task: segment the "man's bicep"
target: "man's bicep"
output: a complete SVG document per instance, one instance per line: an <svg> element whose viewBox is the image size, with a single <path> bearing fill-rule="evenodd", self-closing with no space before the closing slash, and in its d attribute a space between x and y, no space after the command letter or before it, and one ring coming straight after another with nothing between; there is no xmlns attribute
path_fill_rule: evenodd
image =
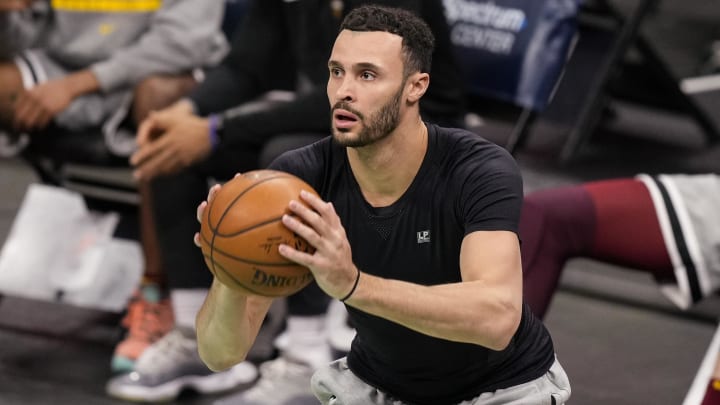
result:
<svg viewBox="0 0 720 405"><path fill-rule="evenodd" d="M511 288L520 292L522 291L522 275L519 240L516 233L509 231L476 231L467 234L463 240L460 255L460 268L463 281L482 281L489 286L499 286Z"/></svg>

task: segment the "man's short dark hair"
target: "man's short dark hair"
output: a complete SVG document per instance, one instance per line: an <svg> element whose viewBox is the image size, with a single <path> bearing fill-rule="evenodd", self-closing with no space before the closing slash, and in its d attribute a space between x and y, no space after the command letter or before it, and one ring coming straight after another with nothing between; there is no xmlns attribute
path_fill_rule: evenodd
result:
<svg viewBox="0 0 720 405"><path fill-rule="evenodd" d="M405 75L415 72L430 72L434 42L434 37L428 25L419 17L410 11L402 9L372 5L367 5L353 9L345 18L339 30L362 31L367 32L374 31L387 32L402 37L402 44L405 61L404 71Z"/></svg>

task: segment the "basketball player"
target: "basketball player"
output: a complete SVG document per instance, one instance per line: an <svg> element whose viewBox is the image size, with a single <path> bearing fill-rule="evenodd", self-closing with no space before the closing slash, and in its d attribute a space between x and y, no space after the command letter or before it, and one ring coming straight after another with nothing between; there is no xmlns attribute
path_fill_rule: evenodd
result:
<svg viewBox="0 0 720 405"><path fill-rule="evenodd" d="M314 373L312 388L322 403L363 404L496 404L520 401L525 404L564 404L570 396L569 381L555 355L549 333L523 302L520 248L516 233L522 201L522 182L514 161L503 149L471 133L424 123L417 106L428 85L433 36L424 22L409 12L373 6L354 9L345 19L330 56L327 92L332 111L333 137L283 155L270 166L302 177L320 193L322 199L302 193L300 197L310 208L292 201L282 223L317 248L312 256L281 244L280 254L310 268L324 293L345 303L358 333L347 356ZM196 319L200 355L211 368L221 370L243 361L273 300L230 289L216 279ZM197 208L201 215L205 202Z"/></svg>
<svg viewBox="0 0 720 405"><path fill-rule="evenodd" d="M282 151L309 144L331 134L330 113L326 103L327 60L343 17L359 5L372 3L400 7L413 11L426 21L436 38L433 81L421 101L420 109L425 120L454 127L463 117L463 94L441 0L332 0L308 1L259 0L250 2L238 32L233 36L230 54L217 69L209 71L204 82L187 97L168 109L152 114L138 132L139 149L131 160L139 179L152 179L152 200L143 199L141 205L152 205L163 268L170 291L176 331L181 331L183 351L170 351L162 339L145 350L161 357L176 359L159 362L139 362L143 367L134 367L132 378L127 374L111 381L108 391L113 395L127 397L138 392L147 393L135 400L149 400L160 385L189 385L186 369L205 366L195 356L195 319L212 281L200 251L195 249L189 236L198 228L193 217L198 202L207 196L209 181L230 179L236 172L266 167ZM289 403L301 396L315 400L308 386L313 371L335 357L325 331L335 330L325 313L346 312L343 305L328 308L329 298L314 284L315 294L293 295L287 299L287 318L269 316L266 320L279 319L288 325L278 339L263 337L270 328L264 328L251 353L252 360L268 358L257 354L278 351L278 357L261 365L261 377L257 384L233 398L222 398L221 403L285 404L286 400L277 397L271 402L258 402L257 397L266 397L265 392L282 392ZM265 106L252 102L273 89L291 90L292 97L284 100L264 99ZM342 352L348 351L350 339L343 339ZM167 338L178 338L178 333L168 333Z"/></svg>
<svg viewBox="0 0 720 405"><path fill-rule="evenodd" d="M654 277L663 293L679 308L686 309L716 291L720 285L720 236L718 210L720 206L720 177L713 174L696 175L664 175L656 176L640 175L634 178L605 180L578 185L537 191L526 196L520 223L524 276L525 300L540 319L545 315L565 263L573 257L586 257L646 272ZM720 363L718 363L707 389L703 405L720 405Z"/></svg>

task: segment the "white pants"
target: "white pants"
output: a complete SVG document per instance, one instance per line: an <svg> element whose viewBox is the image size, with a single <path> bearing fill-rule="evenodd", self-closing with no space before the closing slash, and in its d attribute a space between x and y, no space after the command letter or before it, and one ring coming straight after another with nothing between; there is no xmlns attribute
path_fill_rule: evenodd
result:
<svg viewBox="0 0 720 405"><path fill-rule="evenodd" d="M326 367L319 370L312 376L312 390L322 404L333 405L406 405L402 401L394 399L376 388L367 384L350 371L345 357L331 363ZM569 380L563 368L556 359L546 374L532 381L504 389L484 393L474 398L462 402L456 405L562 405L569 399L571 392Z"/></svg>

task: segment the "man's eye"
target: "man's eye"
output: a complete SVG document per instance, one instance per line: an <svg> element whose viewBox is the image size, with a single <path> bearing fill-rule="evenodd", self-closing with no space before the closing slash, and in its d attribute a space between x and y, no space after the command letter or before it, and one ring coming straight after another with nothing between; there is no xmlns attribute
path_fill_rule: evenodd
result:
<svg viewBox="0 0 720 405"><path fill-rule="evenodd" d="M374 79L375 75L373 73L369 72L363 72L361 75L362 79L365 80L370 80Z"/></svg>

